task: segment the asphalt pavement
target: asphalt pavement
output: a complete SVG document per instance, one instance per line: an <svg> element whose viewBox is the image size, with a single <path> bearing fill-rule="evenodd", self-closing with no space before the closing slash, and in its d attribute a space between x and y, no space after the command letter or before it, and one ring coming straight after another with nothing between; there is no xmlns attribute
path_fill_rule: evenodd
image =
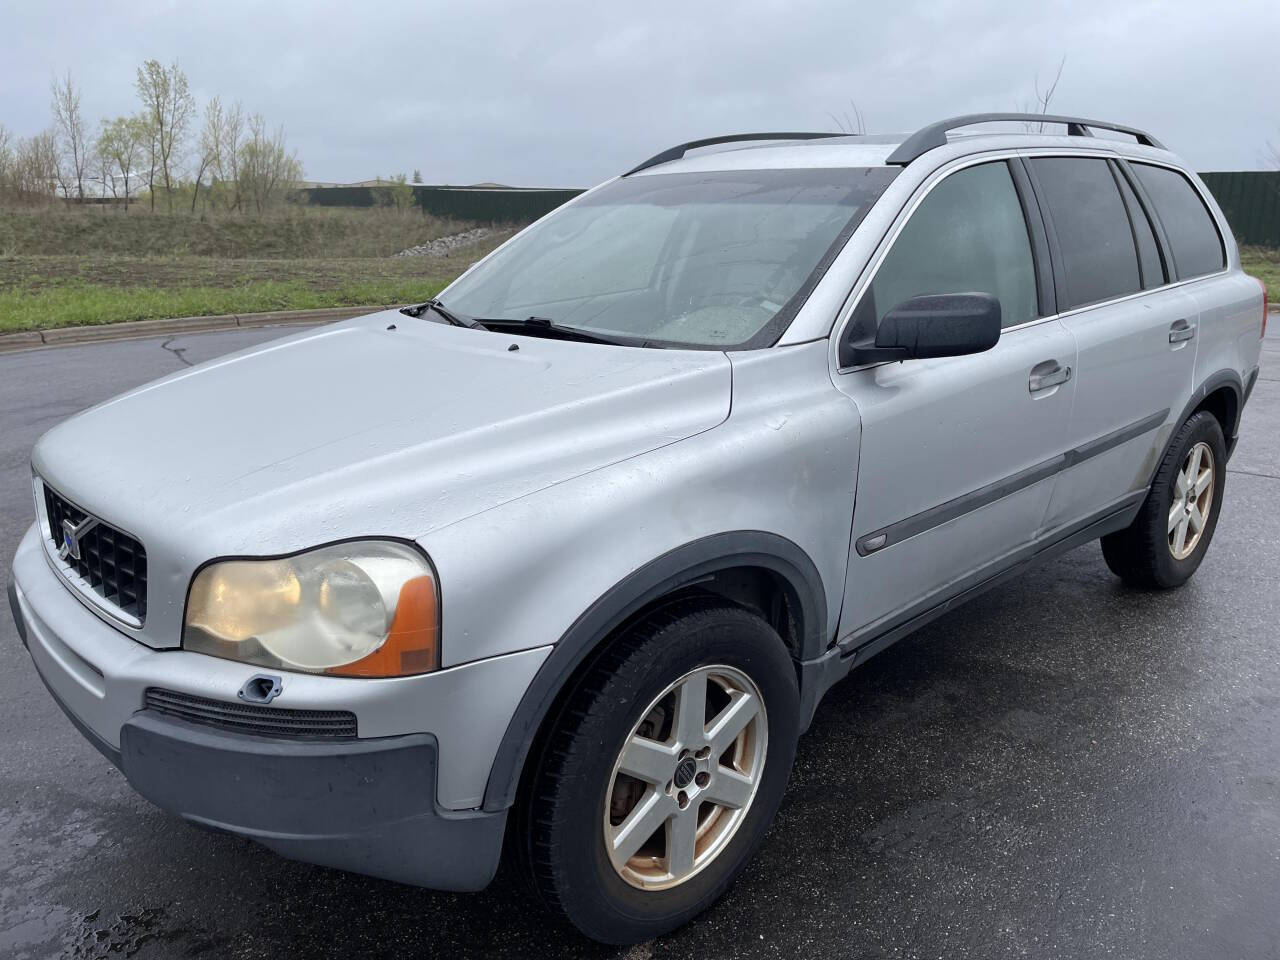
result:
<svg viewBox="0 0 1280 960"><path fill-rule="evenodd" d="M782 811L757 860L720 905L670 938L624 951L604 949L551 922L506 874L477 896L440 894L286 861L246 841L190 827L151 806L70 726L39 681L5 609L0 625L0 957L627 957L840 957L1280 958L1280 456L1280 330L1265 342L1262 378L1245 413L1241 443L1229 466L1221 524L1198 576L1176 593L1146 593L1123 587L1106 569L1097 544L1085 546L979 598L891 648L830 692L802 743ZM256 329L41 350L0 356L0 580L33 513L28 456L36 437L66 416L140 382L283 333Z"/></svg>

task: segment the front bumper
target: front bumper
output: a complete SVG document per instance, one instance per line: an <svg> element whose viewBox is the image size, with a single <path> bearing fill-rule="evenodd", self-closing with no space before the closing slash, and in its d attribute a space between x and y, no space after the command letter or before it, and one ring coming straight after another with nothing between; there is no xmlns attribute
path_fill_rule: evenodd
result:
<svg viewBox="0 0 1280 960"><path fill-rule="evenodd" d="M18 630L46 687L82 734L119 767L133 786L158 806L191 821L245 836L291 858L440 889L467 890L483 888L497 868L506 814L478 812L495 751L521 695L546 656L548 648L479 661L420 677L372 680L284 674L283 691L272 705L287 709L351 710L358 718L359 740L302 741L248 734L190 722L143 708L146 688L155 687L236 703L236 691L260 669L180 650L153 650L115 631L73 596L50 568L33 527L18 548L8 592Z"/></svg>
<svg viewBox="0 0 1280 960"><path fill-rule="evenodd" d="M286 857L416 885L449 890L480 890L493 878L500 855L507 812L446 815L431 802L436 777L436 743L429 734L415 734L382 739L327 743L290 742L228 732L142 710L122 727L121 768L132 785L160 808L202 825L246 836Z"/></svg>

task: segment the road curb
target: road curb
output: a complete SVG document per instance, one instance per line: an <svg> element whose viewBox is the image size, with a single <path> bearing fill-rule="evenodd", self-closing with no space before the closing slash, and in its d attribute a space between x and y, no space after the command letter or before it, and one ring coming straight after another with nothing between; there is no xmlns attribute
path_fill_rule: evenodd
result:
<svg viewBox="0 0 1280 960"><path fill-rule="evenodd" d="M365 305L360 306L266 312L134 321L111 324L59 328L41 331L24 331L0 334L0 354L49 347L159 336L281 325L311 325L333 322L387 309L394 309L401 305Z"/></svg>

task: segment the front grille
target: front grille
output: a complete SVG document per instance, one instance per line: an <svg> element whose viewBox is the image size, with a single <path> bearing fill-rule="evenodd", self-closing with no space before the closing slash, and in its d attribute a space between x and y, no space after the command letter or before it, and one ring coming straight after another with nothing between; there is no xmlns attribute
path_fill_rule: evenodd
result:
<svg viewBox="0 0 1280 960"><path fill-rule="evenodd" d="M295 739L320 740L352 739L357 737L357 722L354 714L346 711L296 710L228 702L156 688L148 688L145 693L145 706L175 717L245 733Z"/></svg>
<svg viewBox="0 0 1280 960"><path fill-rule="evenodd" d="M100 520L79 539L79 560L69 554L60 560L80 577L94 593L140 623L145 620L147 603L147 556L142 544L129 535ZM61 496L45 483L43 487L49 532L56 554L63 545L64 520L79 526L90 514Z"/></svg>

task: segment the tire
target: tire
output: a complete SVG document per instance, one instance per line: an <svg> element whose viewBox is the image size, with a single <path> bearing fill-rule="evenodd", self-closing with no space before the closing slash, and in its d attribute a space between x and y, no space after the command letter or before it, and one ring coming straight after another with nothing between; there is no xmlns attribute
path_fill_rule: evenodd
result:
<svg viewBox="0 0 1280 960"><path fill-rule="evenodd" d="M1211 542L1220 511L1225 485L1226 444L1218 419L1209 411L1200 411L1191 416L1174 435L1157 470L1149 494L1130 527L1101 538L1104 558L1110 570L1131 586L1150 589L1171 589L1182 585L1196 572ZM1200 454L1198 476L1208 478L1207 495L1190 490L1190 499L1183 492L1192 454ZM1205 466L1203 458L1207 450L1211 463ZM1196 530L1193 518L1200 517L1200 528ZM1184 537L1179 548L1179 528Z"/></svg>
<svg viewBox="0 0 1280 960"><path fill-rule="evenodd" d="M642 942L676 929L712 905L729 887L754 854L776 814L790 774L798 733L798 689L794 666L778 634L755 614L715 599L675 602L635 622L598 657L560 712L522 795L516 819L518 858L542 903L592 939L617 946ZM762 703L727 752L712 757L713 744L695 750L701 730L713 734L732 706L742 717ZM730 762L756 774L751 797L735 810L714 802L713 794L740 786L721 763L731 752ZM609 837L640 836L658 815L665 818L632 858L615 867ZM681 701L693 705L697 688L705 689L709 727L682 725ZM620 767L637 763L632 756L656 763L648 781L630 777ZM668 848L668 838L683 825L684 843ZM622 753L638 739L645 751Z"/></svg>

